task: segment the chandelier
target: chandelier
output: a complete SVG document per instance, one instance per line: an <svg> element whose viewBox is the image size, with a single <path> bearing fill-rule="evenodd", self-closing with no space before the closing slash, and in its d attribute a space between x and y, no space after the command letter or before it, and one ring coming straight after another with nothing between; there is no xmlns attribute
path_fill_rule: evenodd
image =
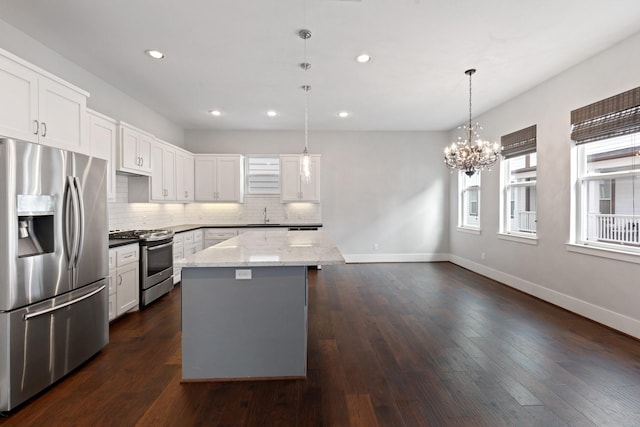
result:
<svg viewBox="0 0 640 427"><path fill-rule="evenodd" d="M300 175L303 182L308 183L311 181L311 159L308 150L308 94L311 88L308 84L301 86L305 93L304 114L304 150L300 159ZM304 40L304 62L298 65L306 72L311 66L307 61L307 41L311 36L311 31L304 29L299 31L298 36Z"/></svg>
<svg viewBox="0 0 640 427"><path fill-rule="evenodd" d="M470 177L474 175L476 171L486 169L490 170L491 166L495 164L499 156L501 149L500 145L494 142L485 141L480 138L479 131L483 129L478 123L472 124L472 93L471 76L477 71L474 69L465 70L465 74L469 76L469 123L458 128L463 130L465 139L458 137L458 140L452 143L444 149L444 161L447 167L464 171L466 175Z"/></svg>

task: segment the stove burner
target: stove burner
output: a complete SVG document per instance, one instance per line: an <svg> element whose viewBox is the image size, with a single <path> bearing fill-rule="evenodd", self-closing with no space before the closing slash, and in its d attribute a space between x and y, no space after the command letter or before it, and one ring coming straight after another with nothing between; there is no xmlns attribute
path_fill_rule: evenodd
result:
<svg viewBox="0 0 640 427"><path fill-rule="evenodd" d="M152 241L161 240L173 237L174 232L169 230L129 230L127 231L121 231L109 234L109 239L137 239L145 241Z"/></svg>

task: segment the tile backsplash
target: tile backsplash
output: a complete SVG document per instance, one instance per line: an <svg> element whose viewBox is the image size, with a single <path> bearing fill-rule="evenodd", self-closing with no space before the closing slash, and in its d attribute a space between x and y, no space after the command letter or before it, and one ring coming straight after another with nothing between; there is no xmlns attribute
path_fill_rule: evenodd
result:
<svg viewBox="0 0 640 427"><path fill-rule="evenodd" d="M190 203L186 204L176 203L128 203L128 176L118 174L116 178L116 202L108 202L109 230L122 229L147 229L186 224L249 224L262 223L264 219L264 208L270 223L286 224L297 223L321 223L321 205L316 203L298 203L284 204L280 202L279 196L245 196L245 203Z"/></svg>

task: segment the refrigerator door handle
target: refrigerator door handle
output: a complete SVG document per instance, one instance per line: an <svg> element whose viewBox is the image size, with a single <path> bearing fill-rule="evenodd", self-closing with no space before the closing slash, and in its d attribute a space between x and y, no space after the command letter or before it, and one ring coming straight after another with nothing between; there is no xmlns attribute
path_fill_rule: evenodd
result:
<svg viewBox="0 0 640 427"><path fill-rule="evenodd" d="M85 232L85 214L84 203L82 197L82 192L79 180L77 177L73 177L74 187L76 193L77 199L76 197L77 204L78 216L76 221L77 227L77 233L76 237L77 241L77 245L76 252L74 256L74 267L78 268L77 267L80 255L82 252L84 244Z"/></svg>
<svg viewBox="0 0 640 427"><path fill-rule="evenodd" d="M70 301L68 301L59 305L42 310L37 312L25 314L24 313L23 318L25 321L37 317L53 312L77 303L81 301L89 298L95 295L105 289L107 285L102 285L97 289L87 294Z"/></svg>
<svg viewBox="0 0 640 427"><path fill-rule="evenodd" d="M73 214L71 218L72 224L72 245L69 256L69 264L68 269L73 269L75 266L76 258L78 253L79 239L79 208L78 195L74 181L75 177L68 175L67 180L72 203L71 204Z"/></svg>
<svg viewBox="0 0 640 427"><path fill-rule="evenodd" d="M72 229L74 228L72 210L74 209L72 197L73 189L71 177L67 177L65 191L64 190L63 213L63 219L62 219L64 230L63 236L65 253L67 261L67 269L71 270L72 266L74 246Z"/></svg>

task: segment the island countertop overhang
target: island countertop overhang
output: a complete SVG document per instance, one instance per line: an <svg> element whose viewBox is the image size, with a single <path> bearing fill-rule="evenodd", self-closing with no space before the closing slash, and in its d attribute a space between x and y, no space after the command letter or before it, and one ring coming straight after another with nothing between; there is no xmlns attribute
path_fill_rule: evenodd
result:
<svg viewBox="0 0 640 427"><path fill-rule="evenodd" d="M243 233L235 237L175 262L176 266L185 268L194 267L244 267L277 266L296 266L345 264L345 259L325 231L317 230L294 231L280 230L256 230Z"/></svg>

